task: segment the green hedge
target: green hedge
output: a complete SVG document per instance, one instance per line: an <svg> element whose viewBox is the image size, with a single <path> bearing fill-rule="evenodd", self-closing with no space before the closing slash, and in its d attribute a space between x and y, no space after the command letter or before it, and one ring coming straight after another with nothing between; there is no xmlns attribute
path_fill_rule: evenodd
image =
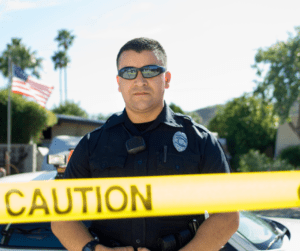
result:
<svg viewBox="0 0 300 251"><path fill-rule="evenodd" d="M38 143L42 136L42 131L48 127L53 125L57 123L57 119L55 114L42 107L38 104L32 101L27 100L18 94L11 93L11 143L29 143L32 138L34 142ZM0 143L7 143L7 116L8 90L0 90Z"/></svg>
<svg viewBox="0 0 300 251"><path fill-rule="evenodd" d="M290 164L285 160L279 159L273 160L265 155L266 154L262 154L257 150L255 150L251 149L248 153L241 156L240 158L238 171L245 172L250 172L271 171L278 171L295 170L295 166L294 166Z"/></svg>
<svg viewBox="0 0 300 251"><path fill-rule="evenodd" d="M300 145L296 145L298 146L292 146L288 147L283 150L282 151L279 156L280 159L285 160L292 165L296 167L299 166L300 166Z"/></svg>

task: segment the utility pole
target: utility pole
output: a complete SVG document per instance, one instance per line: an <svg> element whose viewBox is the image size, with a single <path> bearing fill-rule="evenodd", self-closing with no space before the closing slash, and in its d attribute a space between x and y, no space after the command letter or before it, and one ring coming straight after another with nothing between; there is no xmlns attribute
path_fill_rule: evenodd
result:
<svg viewBox="0 0 300 251"><path fill-rule="evenodd" d="M11 163L10 162L11 144L11 97L12 79L12 74L13 76L12 69L12 63L11 56L9 56L8 61L9 76L8 95L7 115L7 150L5 155L6 167L6 175L10 175L10 167Z"/></svg>
<svg viewBox="0 0 300 251"><path fill-rule="evenodd" d="M65 71L64 70L65 84L65 102L67 102L67 63L64 69ZM67 54L66 56L66 60L69 60L67 58Z"/></svg>

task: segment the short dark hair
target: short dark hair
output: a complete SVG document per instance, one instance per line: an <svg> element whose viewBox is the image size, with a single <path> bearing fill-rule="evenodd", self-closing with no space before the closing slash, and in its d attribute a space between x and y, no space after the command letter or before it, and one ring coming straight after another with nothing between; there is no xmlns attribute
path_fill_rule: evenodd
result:
<svg viewBox="0 0 300 251"><path fill-rule="evenodd" d="M153 39L142 37L140 38L136 38L129 41L121 48L117 56L117 60L116 61L117 65L117 69L119 65L119 59L122 53L125 51L133 50L134 51L140 53L143 51L150 51L154 52L157 57L162 63L165 68L167 67L167 56L165 51L159 42Z"/></svg>

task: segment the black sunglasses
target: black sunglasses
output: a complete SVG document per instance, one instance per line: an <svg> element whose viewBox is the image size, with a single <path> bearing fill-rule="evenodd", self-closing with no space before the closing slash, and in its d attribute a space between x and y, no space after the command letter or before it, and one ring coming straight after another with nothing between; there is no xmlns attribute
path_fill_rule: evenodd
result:
<svg viewBox="0 0 300 251"><path fill-rule="evenodd" d="M143 77L146 78L151 78L157 76L162 73L166 71L166 68L162 67L163 66L152 65L148 65L140 68L132 67L125 67L119 70L117 75L125 79L129 79L131 80L136 78L139 70L141 72Z"/></svg>

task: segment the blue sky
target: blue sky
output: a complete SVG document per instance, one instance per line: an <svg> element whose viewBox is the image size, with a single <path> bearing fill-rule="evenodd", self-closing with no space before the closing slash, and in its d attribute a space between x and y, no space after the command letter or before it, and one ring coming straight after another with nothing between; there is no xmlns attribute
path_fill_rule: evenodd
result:
<svg viewBox="0 0 300 251"><path fill-rule="evenodd" d="M257 49L272 45L279 40L286 40L289 32L293 32L295 26L300 25L300 1L256 0L247 1L235 0L217 0L213 1L177 0L142 1L119 0L108 1L100 0L0 0L0 54L6 49L6 44L11 42L12 37L22 38L22 42L43 59L42 80L55 88L46 106L49 109L59 104L59 72L55 70L51 57L57 49L57 44L54 40L59 29L72 30L76 38L69 52L71 63L68 69L68 98L77 102L90 114L113 113L124 109L124 104L121 94L117 91L116 73L116 56L121 46L131 39L144 36L156 39L162 44L168 55L168 69L172 75L170 89L166 90L165 98L168 104L172 102L178 105L185 111L191 111L211 105L222 104L231 99L240 96L245 92L251 92L255 86L253 81L256 77L253 69L251 69ZM8 80L0 76L0 88L6 87Z"/></svg>

